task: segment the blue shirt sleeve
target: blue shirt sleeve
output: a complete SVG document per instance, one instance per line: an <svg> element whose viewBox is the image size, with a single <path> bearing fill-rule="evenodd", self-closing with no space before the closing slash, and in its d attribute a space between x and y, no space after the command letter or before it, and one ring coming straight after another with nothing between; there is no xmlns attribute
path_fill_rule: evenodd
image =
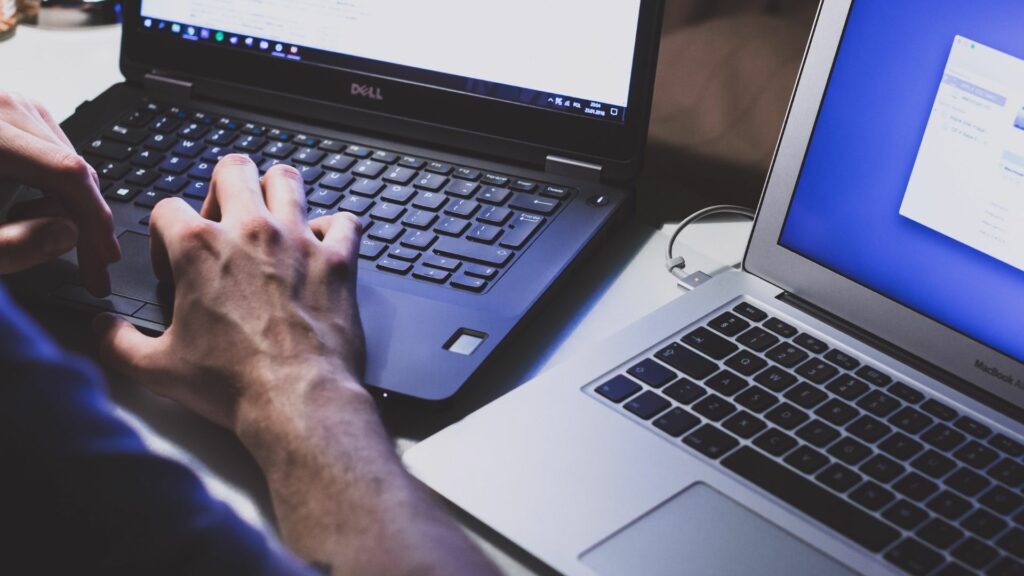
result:
<svg viewBox="0 0 1024 576"><path fill-rule="evenodd" d="M25 573L131 574L254 574L311 574L311 570L291 555L272 546L263 535L237 517L227 505L211 497L190 469L152 454L133 430L114 415L97 371L83 360L66 355L16 307L0 286L0 452L5 458L0 474L0 507L6 527L4 566L25 566Z"/></svg>

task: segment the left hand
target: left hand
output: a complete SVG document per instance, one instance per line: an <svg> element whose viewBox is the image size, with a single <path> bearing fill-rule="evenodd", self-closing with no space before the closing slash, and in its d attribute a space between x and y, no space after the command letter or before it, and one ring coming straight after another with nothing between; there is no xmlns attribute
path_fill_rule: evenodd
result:
<svg viewBox="0 0 1024 576"><path fill-rule="evenodd" d="M16 222L0 226L0 274L14 273L42 264L78 246L81 279L86 288L96 296L106 296L111 291L107 267L120 259L120 250L114 234L113 219L109 208L101 197L98 177L94 169L76 153L71 143L49 113L41 105L16 95L0 92L0 182L20 183L42 191L45 198L12 208L11 215Z"/></svg>

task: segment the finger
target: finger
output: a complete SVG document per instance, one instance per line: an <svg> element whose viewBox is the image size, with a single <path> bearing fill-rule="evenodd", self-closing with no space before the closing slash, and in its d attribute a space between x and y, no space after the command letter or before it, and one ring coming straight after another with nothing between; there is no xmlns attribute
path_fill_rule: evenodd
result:
<svg viewBox="0 0 1024 576"><path fill-rule="evenodd" d="M347 269L354 282L357 267L358 255L362 232L362 226L358 218L349 213L341 213L324 217L313 221L313 229L317 236L322 238L323 245L330 250L333 255L332 261L334 266L343 270Z"/></svg>
<svg viewBox="0 0 1024 576"><path fill-rule="evenodd" d="M295 168L285 165L276 165L267 172L263 179L263 187L267 208L285 230L295 235L312 235L307 222L307 211L303 177Z"/></svg>
<svg viewBox="0 0 1024 576"><path fill-rule="evenodd" d="M41 104L32 100L31 102L44 122L51 130L58 139L70 148L73 148L73 145L65 133L49 111Z"/></svg>
<svg viewBox="0 0 1024 576"><path fill-rule="evenodd" d="M203 219L182 198L169 198L158 203L151 214L150 231L151 235L150 244L151 258L154 272L160 281L170 283L174 281L175 264L181 260L181 239L187 235L189 230L199 226L209 226L213 224Z"/></svg>
<svg viewBox="0 0 1024 576"><path fill-rule="evenodd" d="M72 216L60 202L53 198L45 198L45 197L26 201L13 205L8 212L7 218L10 222L25 220L43 218L63 218L73 220Z"/></svg>
<svg viewBox="0 0 1024 576"><path fill-rule="evenodd" d="M90 269L83 271L83 278L102 278L106 276L106 266L120 259L120 250L114 235L113 218L109 208L101 198L94 170L72 150L50 143L0 123L0 139L15 143L8 150L9 155L4 163L10 179L40 190L47 196L58 199L73 217L79 229L80 242L79 249L81 267ZM85 285L94 295L105 296L103 282Z"/></svg>
<svg viewBox="0 0 1024 576"><path fill-rule="evenodd" d="M149 382L148 375L157 368L160 350L159 340L145 335L124 319L112 314L101 314L93 320L93 329L99 340L99 355L102 362L111 369L132 379L144 383Z"/></svg>
<svg viewBox="0 0 1024 576"><path fill-rule="evenodd" d="M53 144L63 145L46 123L34 104L26 98L18 94L0 94L0 120L13 127Z"/></svg>
<svg viewBox="0 0 1024 576"><path fill-rule="evenodd" d="M72 250L78 239L78 230L71 221L57 218L43 218L12 223L0 226L0 274L9 274L26 270L54 259Z"/></svg>
<svg viewBox="0 0 1024 576"><path fill-rule="evenodd" d="M236 154L231 154L222 159L215 168L212 177L210 191L201 212L204 218L222 221L238 221L267 214L257 167L249 157Z"/></svg>

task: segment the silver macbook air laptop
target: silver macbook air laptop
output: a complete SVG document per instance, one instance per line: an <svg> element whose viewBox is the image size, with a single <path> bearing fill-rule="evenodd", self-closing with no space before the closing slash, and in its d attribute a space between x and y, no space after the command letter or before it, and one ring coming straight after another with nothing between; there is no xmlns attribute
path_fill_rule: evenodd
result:
<svg viewBox="0 0 1024 576"><path fill-rule="evenodd" d="M408 452L405 460L414 473L440 494L556 570L571 574L1024 574L1024 424L1024 131L1018 118L1024 102L1024 34L1024 4L1014 0L825 0L820 10L742 271L719 276L580 357L556 368Z"/></svg>

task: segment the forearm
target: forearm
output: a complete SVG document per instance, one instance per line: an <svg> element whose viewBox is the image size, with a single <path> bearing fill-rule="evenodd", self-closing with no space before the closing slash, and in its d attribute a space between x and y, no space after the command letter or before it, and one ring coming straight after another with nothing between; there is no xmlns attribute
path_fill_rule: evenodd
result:
<svg viewBox="0 0 1024 576"><path fill-rule="evenodd" d="M310 561L331 566L334 574L491 574L495 570L419 484L405 472L381 424L369 394L357 386L328 382L312 386L290 405L260 408L247 415L240 414L241 436L253 452L266 474L283 539L296 553Z"/></svg>

